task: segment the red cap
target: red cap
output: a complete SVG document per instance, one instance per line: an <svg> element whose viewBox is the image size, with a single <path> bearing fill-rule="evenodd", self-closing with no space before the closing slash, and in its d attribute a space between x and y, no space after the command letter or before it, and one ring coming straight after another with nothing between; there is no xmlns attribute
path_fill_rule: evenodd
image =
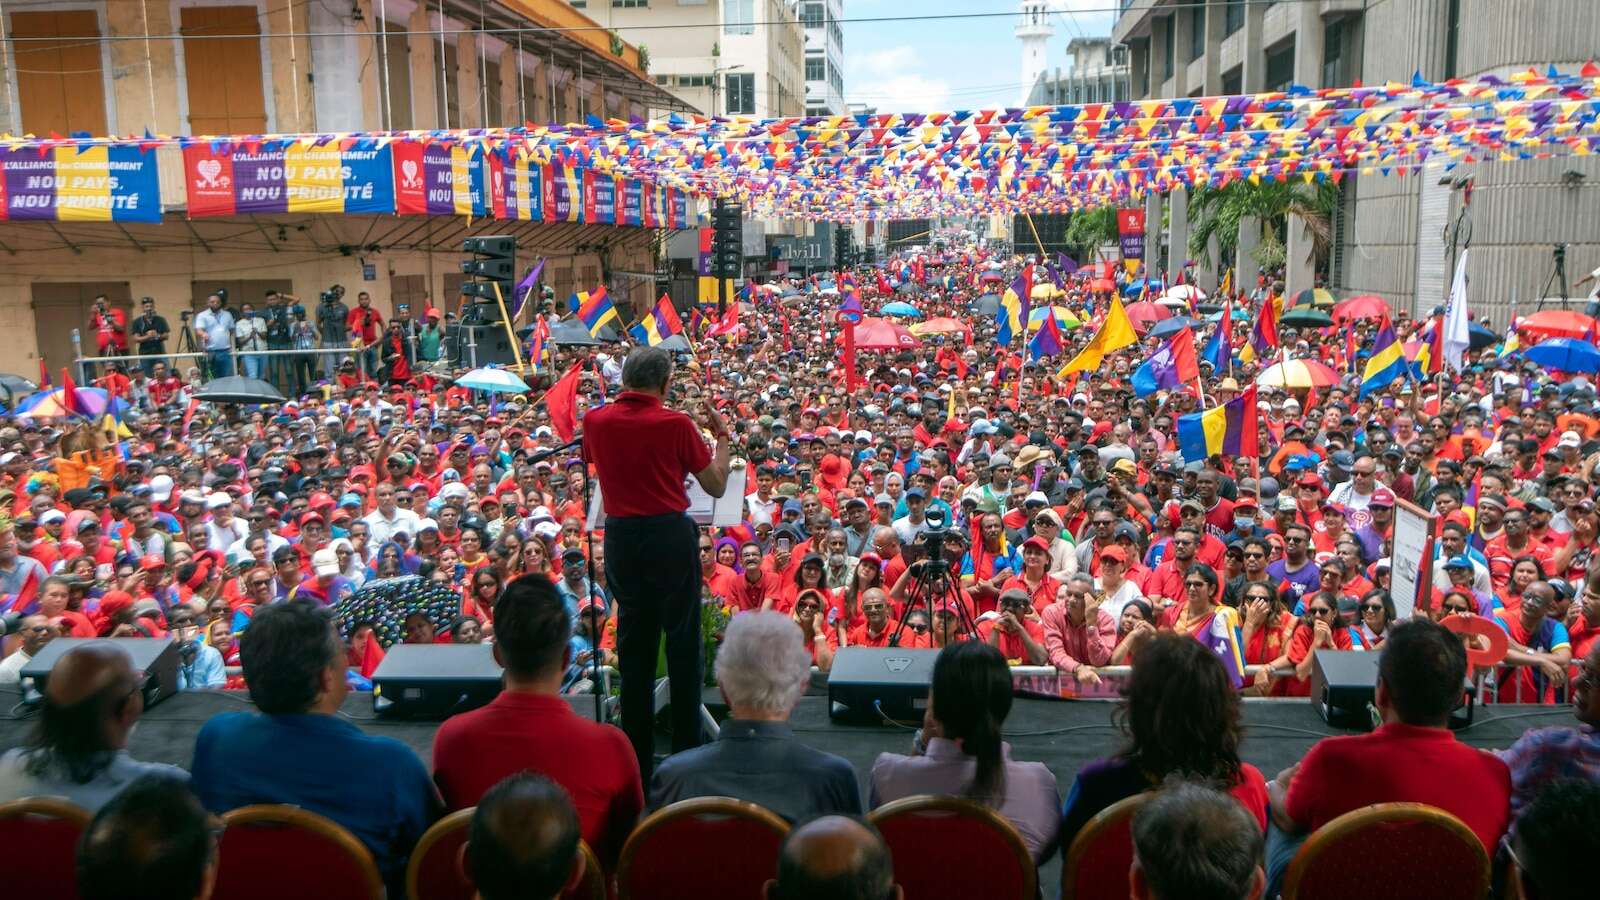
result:
<svg viewBox="0 0 1600 900"><path fill-rule="evenodd" d="M1109 558L1125 565L1128 561L1126 551L1120 546L1114 544L1103 549L1099 553L1099 558L1103 560Z"/></svg>
<svg viewBox="0 0 1600 900"><path fill-rule="evenodd" d="M141 571L152 571L165 569L167 564L164 558L160 555L150 554L141 558L139 566ZM105 595L108 597L113 593L118 593L113 591Z"/></svg>
<svg viewBox="0 0 1600 900"><path fill-rule="evenodd" d="M1049 553L1050 549L1049 543L1041 536L1035 535L1023 542L1022 547L1024 549L1033 548L1045 553Z"/></svg>
<svg viewBox="0 0 1600 900"><path fill-rule="evenodd" d="M1369 501L1369 505L1382 506L1391 507L1395 505L1395 496L1393 492L1386 487L1378 487L1372 494Z"/></svg>

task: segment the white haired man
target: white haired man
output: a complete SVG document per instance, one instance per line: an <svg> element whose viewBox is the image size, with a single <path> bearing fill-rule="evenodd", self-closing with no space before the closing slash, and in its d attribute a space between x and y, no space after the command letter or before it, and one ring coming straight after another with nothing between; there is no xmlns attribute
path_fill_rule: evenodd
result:
<svg viewBox="0 0 1600 900"><path fill-rule="evenodd" d="M828 814L859 815L862 808L856 772L844 758L804 746L796 740L787 720L809 681L811 654L805 650L800 629L787 615L768 611L737 614L730 623L715 662L715 676L732 713L716 742L673 755L658 765L648 789L651 810L684 799L702 796L727 796L758 803L793 823Z"/></svg>

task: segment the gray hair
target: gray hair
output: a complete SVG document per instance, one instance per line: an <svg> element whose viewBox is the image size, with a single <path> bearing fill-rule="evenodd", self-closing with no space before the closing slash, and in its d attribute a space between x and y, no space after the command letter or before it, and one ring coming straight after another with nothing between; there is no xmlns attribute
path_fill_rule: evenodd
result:
<svg viewBox="0 0 1600 900"><path fill-rule="evenodd" d="M772 611L739 613L730 622L714 665L716 678L731 706L748 708L769 713L788 713L798 701L808 682L812 656L805 649L800 628L788 616Z"/></svg>
<svg viewBox="0 0 1600 900"><path fill-rule="evenodd" d="M1186 897L1201 900L1230 900L1250 896L1264 847L1262 832L1238 801L1209 787L1172 778L1135 813L1132 824L1135 864L1142 870L1152 896L1162 898ZM1174 847L1184 848L1174 855Z"/></svg>
<svg viewBox="0 0 1600 900"><path fill-rule="evenodd" d="M1068 580L1068 584L1081 584L1088 592L1093 593L1095 589L1095 582L1094 578L1086 573L1079 572L1072 575Z"/></svg>
<svg viewBox="0 0 1600 900"><path fill-rule="evenodd" d="M657 347L637 347L630 351L624 362L621 376L623 387L632 389L664 390L673 370L672 356L667 351Z"/></svg>

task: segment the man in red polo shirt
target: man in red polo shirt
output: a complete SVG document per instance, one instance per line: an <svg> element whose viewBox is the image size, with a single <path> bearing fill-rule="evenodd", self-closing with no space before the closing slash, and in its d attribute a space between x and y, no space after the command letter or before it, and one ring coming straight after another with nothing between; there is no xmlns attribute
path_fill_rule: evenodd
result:
<svg viewBox="0 0 1600 900"><path fill-rule="evenodd" d="M1268 896L1277 896L1279 881L1303 836L1342 814L1378 802L1417 802L1439 807L1465 822L1491 856L1508 826L1511 785L1508 767L1493 754L1461 744L1448 728L1449 713L1461 700L1467 660L1461 641L1438 624L1421 618L1405 621L1389 630L1379 664L1375 701L1385 723L1371 734L1323 738L1300 763L1286 770L1268 785L1272 822L1267 843Z"/></svg>
<svg viewBox="0 0 1600 900"><path fill-rule="evenodd" d="M686 477L693 475L708 494L720 498L726 487L729 468L729 430L709 401L703 408L707 426L717 443L714 455L690 416L664 407L673 373L672 357L665 349L640 347L630 352L622 368L622 393L584 417L583 446L601 485L606 515L604 541L606 582L616 599L623 730L633 744L642 777L648 781L653 764L654 678L661 636L665 630L673 725L673 753L691 749L700 743L700 688L703 683L700 610L701 570L697 557L698 527L687 515Z"/></svg>
<svg viewBox="0 0 1600 900"><path fill-rule="evenodd" d="M546 575L532 573L510 583L494 607L494 657L505 669L505 689L487 706L447 719L437 731L433 749L434 778L449 810L470 808L500 780L525 770L545 775L567 791L579 816L583 839L591 845L609 872L645 804L640 774L627 738L613 727L594 723L577 715L560 695L562 680L573 659L572 624L564 602Z"/></svg>

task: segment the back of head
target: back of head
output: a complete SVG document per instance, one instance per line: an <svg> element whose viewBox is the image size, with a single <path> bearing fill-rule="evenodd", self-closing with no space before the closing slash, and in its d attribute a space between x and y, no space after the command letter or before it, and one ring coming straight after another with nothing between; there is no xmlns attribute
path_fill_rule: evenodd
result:
<svg viewBox="0 0 1600 900"><path fill-rule="evenodd" d="M1246 900L1256 895L1264 837L1255 819L1231 796L1197 784L1175 780L1149 798L1133 817L1132 830L1135 858L1136 883L1141 881L1145 890L1138 896L1168 900Z"/></svg>
<svg viewBox="0 0 1600 900"><path fill-rule="evenodd" d="M511 676L525 679L539 676L561 666L572 631L572 623L566 607L553 583L544 574L529 574L516 579L506 585L494 607L495 645L497 657Z"/></svg>
<svg viewBox="0 0 1600 900"><path fill-rule="evenodd" d="M805 650L800 628L788 616L772 611L746 613L732 617L714 664L717 681L732 707L739 710L786 715L794 707L808 682L812 655Z"/></svg>
<svg viewBox="0 0 1600 900"><path fill-rule="evenodd" d="M1239 775L1239 708L1237 694L1221 661L1202 644L1187 635L1161 632L1148 639L1139 649L1139 661L1123 690L1123 704L1117 715L1131 742L1121 753L1149 776L1158 779L1177 774L1199 779L1215 779L1230 786Z"/></svg>
<svg viewBox="0 0 1600 900"><path fill-rule="evenodd" d="M1515 857L1521 874L1522 896L1528 900L1585 896L1594 893L1592 861L1600 857L1600 784L1588 780L1566 779L1552 782L1543 789L1517 820L1514 843Z"/></svg>
<svg viewBox="0 0 1600 900"><path fill-rule="evenodd" d="M637 347L630 351L624 362L621 377L623 388L631 390L664 391L673 369L671 356L667 351L657 347Z"/></svg>
<svg viewBox="0 0 1600 900"><path fill-rule="evenodd" d="M344 652L332 627L330 611L313 600L297 599L259 607L239 640L240 659L252 701L262 712L270 714L299 714L311 708L321 691L323 673L342 661Z"/></svg>
<svg viewBox="0 0 1600 900"><path fill-rule="evenodd" d="M1466 671L1466 654L1461 640L1437 623L1424 618L1415 618L1398 624L1388 634L1380 660L1378 677L1385 690L1388 704L1403 723L1420 726L1442 726L1462 698Z"/></svg>
<svg viewBox="0 0 1600 900"><path fill-rule="evenodd" d="M126 731L116 725L129 711L129 704L142 702L136 695L140 681L125 650L112 641L99 641L74 647L59 658L48 679L42 711L33 739L34 751L27 766L36 777L63 778L83 785L96 778L112 760Z"/></svg>
<svg viewBox="0 0 1600 900"><path fill-rule="evenodd" d="M525 772L505 778L486 793L476 807L471 823L467 857L470 876L482 900L520 900L555 897L563 890L573 872L580 836L580 826L570 798L562 788L543 776Z"/></svg>
<svg viewBox="0 0 1600 900"><path fill-rule="evenodd" d="M780 849L776 880L768 885L767 900L884 900L896 896L891 855L887 844L872 825L848 817L833 815L820 817L797 826L788 833Z"/></svg>
<svg viewBox="0 0 1600 900"><path fill-rule="evenodd" d="M77 854L77 873L80 895L85 900L186 900L209 894L211 867L216 856L209 816L186 784L169 776L148 775L135 780L98 811L80 839Z"/></svg>
<svg viewBox="0 0 1600 900"><path fill-rule="evenodd" d="M1002 749L1001 729L1013 700L1011 672L1001 651L989 643L962 641L945 647L938 656L933 669L930 706L944 737L961 742L964 752L976 759L975 777L964 793L968 798L999 807L1005 793L1005 773Z"/></svg>

